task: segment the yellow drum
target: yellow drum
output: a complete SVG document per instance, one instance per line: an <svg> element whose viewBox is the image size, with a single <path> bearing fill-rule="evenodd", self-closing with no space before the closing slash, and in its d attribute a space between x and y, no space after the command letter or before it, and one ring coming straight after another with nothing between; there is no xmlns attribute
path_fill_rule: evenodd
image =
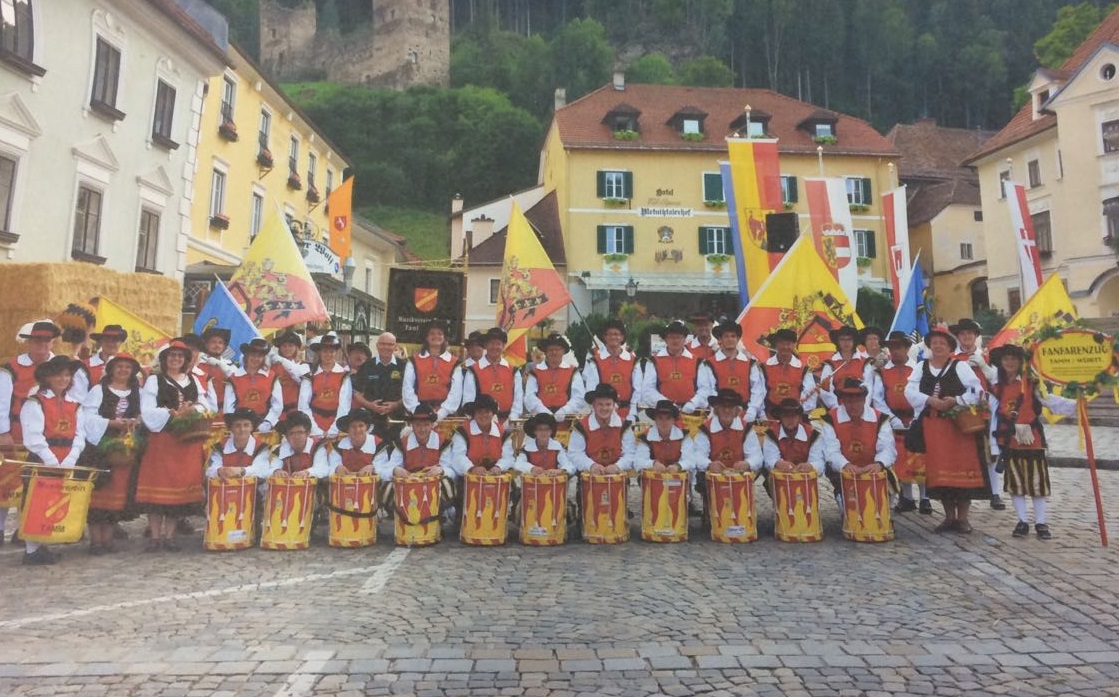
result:
<svg viewBox="0 0 1119 697"><path fill-rule="evenodd" d="M21 474L23 463L27 455L26 451L16 450L16 460L9 459L5 460L2 454L0 454L0 508L6 509L20 506L23 489L23 482Z"/></svg>
<svg viewBox="0 0 1119 697"><path fill-rule="evenodd" d="M207 484L207 523L204 534L203 547L207 550L238 550L252 547L255 543L255 514L257 483L256 477L225 479L210 479Z"/></svg>
<svg viewBox="0 0 1119 697"><path fill-rule="evenodd" d="M22 539L32 542L61 544L78 542L84 535L87 516L97 470L86 468L61 468L25 463L22 473L25 480L25 494L20 512L19 534Z"/></svg>
<svg viewBox="0 0 1119 697"><path fill-rule="evenodd" d="M629 478L625 473L613 474L593 474L584 472L581 476L582 496L582 519L583 537L586 542L593 544L610 544L628 541L630 535L626 513L626 494Z"/></svg>
<svg viewBox="0 0 1119 697"><path fill-rule="evenodd" d="M263 513L263 521L260 545L262 549L277 550L300 550L309 548L312 519L315 497L316 478L287 479L271 479L268 484Z"/></svg>
<svg viewBox="0 0 1119 697"><path fill-rule="evenodd" d="M520 524L520 540L522 544L533 546L555 546L565 543L567 533L566 514L568 477L565 472L555 476L536 476L529 474L521 475L522 490Z"/></svg>
<svg viewBox="0 0 1119 697"><path fill-rule="evenodd" d="M711 539L718 542L737 543L757 541L756 514L754 486L754 473L732 472L714 473L708 472L706 476L706 487L709 500L708 509L711 531Z"/></svg>
<svg viewBox="0 0 1119 697"><path fill-rule="evenodd" d="M705 408L697 410L694 414L681 414L681 420L684 429L693 436L698 432L700 428L710 415L710 409Z"/></svg>
<svg viewBox="0 0 1119 697"><path fill-rule="evenodd" d="M377 486L379 479L376 475L333 474L329 478L329 531L328 544L332 547L363 547L375 544L377 539Z"/></svg>
<svg viewBox="0 0 1119 697"><path fill-rule="evenodd" d="M506 542L508 531L508 506L512 475L508 473L478 475L467 473L464 479L464 508L460 532L460 540L466 544L488 546L501 545Z"/></svg>
<svg viewBox="0 0 1119 697"><path fill-rule="evenodd" d="M424 475L393 480L393 485L395 512L395 544L405 546L423 546L435 544L441 540L440 505L440 489L443 475Z"/></svg>
<svg viewBox="0 0 1119 697"><path fill-rule="evenodd" d="M816 542L823 539L823 531L818 502L818 474L814 471L803 473L784 473L775 471L771 473L774 496L775 520L775 537L779 540L789 542Z"/></svg>
<svg viewBox="0 0 1119 697"><path fill-rule="evenodd" d="M885 542L895 539L889 502L889 491L888 476L885 471L854 475L845 467L841 472L841 484L844 508L843 529L844 536L848 539L863 542Z"/></svg>
<svg viewBox="0 0 1119 697"><path fill-rule="evenodd" d="M642 521L641 534L643 540L657 542L673 542L688 541L688 506L689 476L687 472L672 473L643 470L640 476L642 496Z"/></svg>

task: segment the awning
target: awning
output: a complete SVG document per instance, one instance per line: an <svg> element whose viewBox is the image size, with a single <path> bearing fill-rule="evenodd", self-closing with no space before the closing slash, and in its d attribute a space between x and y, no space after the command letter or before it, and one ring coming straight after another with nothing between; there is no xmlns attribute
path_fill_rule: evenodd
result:
<svg viewBox="0 0 1119 697"><path fill-rule="evenodd" d="M721 293L737 293L738 289L736 274L682 273L643 273L624 274L583 272L582 274L570 274L590 290L613 290L624 291L630 279L638 283L638 292L664 292L698 294Z"/></svg>

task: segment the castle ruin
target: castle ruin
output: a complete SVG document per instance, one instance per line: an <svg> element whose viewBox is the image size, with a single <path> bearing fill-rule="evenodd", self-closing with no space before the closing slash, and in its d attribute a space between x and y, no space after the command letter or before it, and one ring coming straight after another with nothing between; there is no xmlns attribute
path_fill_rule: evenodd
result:
<svg viewBox="0 0 1119 697"><path fill-rule="evenodd" d="M402 89L418 85L448 86L450 57L450 16L449 0L364 0L371 5L370 21L355 27L346 26L346 32L337 27L318 28L320 11L314 0L306 0L295 6L275 0L260 0L260 59L264 69L281 82L318 80Z"/></svg>

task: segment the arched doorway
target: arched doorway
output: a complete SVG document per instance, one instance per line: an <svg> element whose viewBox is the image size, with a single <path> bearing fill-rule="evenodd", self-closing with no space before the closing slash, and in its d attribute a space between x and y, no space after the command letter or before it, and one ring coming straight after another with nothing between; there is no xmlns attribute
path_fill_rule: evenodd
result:
<svg viewBox="0 0 1119 697"><path fill-rule="evenodd" d="M1114 273L1100 283L1097 293L1097 300L1100 317L1115 317L1119 316L1119 273Z"/></svg>
<svg viewBox="0 0 1119 697"><path fill-rule="evenodd" d="M986 277L973 280L969 285L972 313L973 317L990 308L987 280Z"/></svg>

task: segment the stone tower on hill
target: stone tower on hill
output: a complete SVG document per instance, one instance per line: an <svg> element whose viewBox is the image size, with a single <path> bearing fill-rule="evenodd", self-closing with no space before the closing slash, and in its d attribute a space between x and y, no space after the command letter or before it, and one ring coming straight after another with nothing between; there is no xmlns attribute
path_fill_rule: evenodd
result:
<svg viewBox="0 0 1119 697"><path fill-rule="evenodd" d="M260 0L260 59L263 69L279 81L321 80L402 89L417 85L447 86L449 82L450 40L449 0L364 0L372 7L365 22L342 31L338 26L319 26L329 6L342 1L357 3L361 0L305 0L300 4L278 0Z"/></svg>

